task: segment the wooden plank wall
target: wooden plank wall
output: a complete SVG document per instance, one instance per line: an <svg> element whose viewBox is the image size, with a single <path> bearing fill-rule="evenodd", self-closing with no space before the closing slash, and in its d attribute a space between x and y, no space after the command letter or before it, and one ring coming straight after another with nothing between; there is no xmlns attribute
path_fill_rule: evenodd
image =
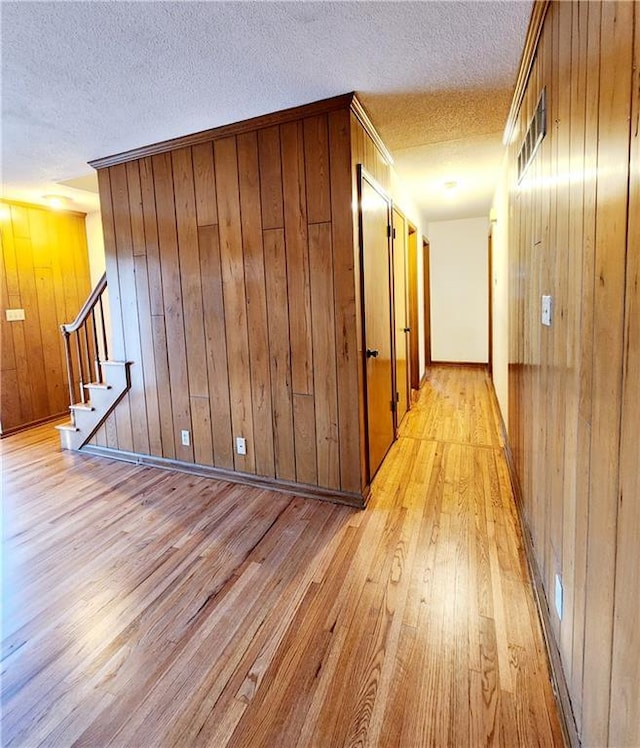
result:
<svg viewBox="0 0 640 748"><path fill-rule="evenodd" d="M553 630L561 655L579 733L585 745L640 745L640 642L637 625L640 595L640 553L637 541L640 491L638 476L640 433L640 313L638 289L640 247L639 140L639 53L640 5L623 2L552 2L547 14L511 149L512 169L510 263L510 438L522 488L525 516L546 592ZM517 185L513 165L543 86L547 91L547 136L521 184ZM547 293L554 298L553 325L548 329L540 324L540 295ZM557 616L554 600L556 574L563 580L563 618Z"/></svg>
<svg viewBox="0 0 640 748"><path fill-rule="evenodd" d="M2 259L0 335L2 340L0 417L2 433L68 412L69 402L65 356L59 325L73 321L91 291L84 214L55 211L33 205L1 201L0 206L0 226ZM25 309L25 321L6 322L5 309Z"/></svg>
<svg viewBox="0 0 640 748"><path fill-rule="evenodd" d="M98 170L110 290L116 351L131 362L132 388L93 443L109 447L341 491L358 496L362 493L356 337L356 310L349 108L257 128ZM247 441L247 456L235 454L234 439L242 435ZM191 433L191 445L182 446L181 430Z"/></svg>

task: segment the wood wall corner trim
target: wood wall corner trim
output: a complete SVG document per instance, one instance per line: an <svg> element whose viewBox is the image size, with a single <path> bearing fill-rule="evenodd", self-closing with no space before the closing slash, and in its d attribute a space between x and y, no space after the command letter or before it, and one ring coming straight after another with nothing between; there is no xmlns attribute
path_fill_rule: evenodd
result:
<svg viewBox="0 0 640 748"><path fill-rule="evenodd" d="M393 166L393 158L374 126L368 114L354 92L351 96L350 106L352 111L383 157L389 166Z"/></svg>
<svg viewBox="0 0 640 748"><path fill-rule="evenodd" d="M503 144L508 145L511 140L525 93L535 57L545 18L550 4L550 0L534 0L530 19L513 95L503 137Z"/></svg>
<svg viewBox="0 0 640 748"><path fill-rule="evenodd" d="M345 94L262 115L238 122L228 124L144 146L89 161L89 165L96 169L101 169L150 156L200 144L260 129L342 109L349 109L356 94L351 92Z"/></svg>

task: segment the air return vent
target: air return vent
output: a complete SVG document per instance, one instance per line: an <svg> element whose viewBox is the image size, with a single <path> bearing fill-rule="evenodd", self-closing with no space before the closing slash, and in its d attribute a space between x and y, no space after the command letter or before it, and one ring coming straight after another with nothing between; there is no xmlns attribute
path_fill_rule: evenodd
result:
<svg viewBox="0 0 640 748"><path fill-rule="evenodd" d="M546 88L544 88L541 93L535 112L530 122L521 148L518 155L518 181L520 182L534 158L540 144L546 134Z"/></svg>

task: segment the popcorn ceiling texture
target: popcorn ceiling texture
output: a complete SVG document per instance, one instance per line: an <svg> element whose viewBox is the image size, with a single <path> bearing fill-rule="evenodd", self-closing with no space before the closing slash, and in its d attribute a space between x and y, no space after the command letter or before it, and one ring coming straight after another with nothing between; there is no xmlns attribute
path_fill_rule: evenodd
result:
<svg viewBox="0 0 640 748"><path fill-rule="evenodd" d="M50 183L87 174L87 160L356 89L391 152L447 141L492 134L499 141L515 80L532 2L190 2L10 2L1 2L3 179L7 188Z"/></svg>

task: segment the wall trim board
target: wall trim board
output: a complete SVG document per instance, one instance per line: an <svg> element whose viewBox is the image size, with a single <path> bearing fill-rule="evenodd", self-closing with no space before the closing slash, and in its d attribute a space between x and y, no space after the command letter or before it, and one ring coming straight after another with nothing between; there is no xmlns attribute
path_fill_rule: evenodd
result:
<svg viewBox="0 0 640 748"><path fill-rule="evenodd" d="M43 425L57 421L64 422L69 416L69 412L68 410L47 417L6 429L0 432L0 440L21 432Z"/></svg>
<svg viewBox="0 0 640 748"><path fill-rule="evenodd" d="M517 516L523 541L528 570L539 620L543 636L553 689L566 745L572 748L579 748L581 744L573 712L569 690L559 650L554 637L548 605L540 572L536 561L532 538L524 516L524 504L522 492L509 439L492 379L488 378L487 385L502 443L512 489L514 496Z"/></svg>
<svg viewBox="0 0 640 748"><path fill-rule="evenodd" d="M488 362L468 362L446 361L433 360L431 363L432 366L441 366L445 367L449 366L454 367L461 367L479 369L488 371Z"/></svg>
<svg viewBox="0 0 640 748"><path fill-rule="evenodd" d="M100 169L131 161L212 141L302 119L351 107L356 95L351 92L334 97L262 115L238 122L228 124L144 146L108 156L95 159L88 162L90 166Z"/></svg>
<svg viewBox="0 0 640 748"><path fill-rule="evenodd" d="M349 506L359 509L365 509L370 493L370 486L366 488L362 496L343 491L324 489L319 487L244 473L170 459L88 444L81 448L77 453L129 462L139 465L180 472L218 480L222 480L251 487L282 492L305 498L316 499Z"/></svg>
<svg viewBox="0 0 640 748"><path fill-rule="evenodd" d="M522 102L524 98L527 86L534 61L545 18L550 4L550 0L534 0L528 28L511 105L508 115L503 138L503 144L508 145L513 134Z"/></svg>

